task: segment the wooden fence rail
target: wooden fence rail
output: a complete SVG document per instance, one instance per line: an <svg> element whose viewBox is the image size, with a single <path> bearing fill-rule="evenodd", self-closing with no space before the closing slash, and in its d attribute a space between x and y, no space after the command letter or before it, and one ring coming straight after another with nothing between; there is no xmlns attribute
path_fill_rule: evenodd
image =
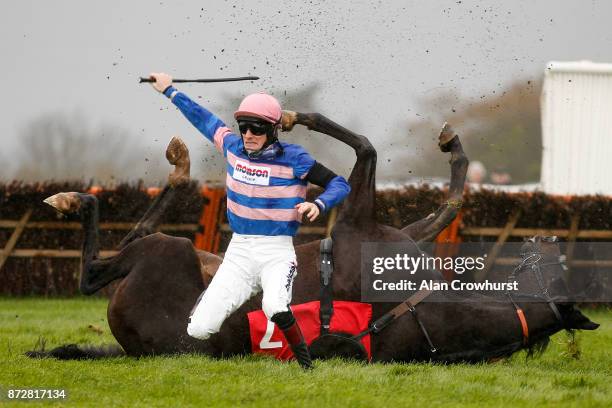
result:
<svg viewBox="0 0 612 408"><path fill-rule="evenodd" d="M25 229L43 229L82 230L82 225L78 222L46 221L39 221L29 222L32 211L28 210L20 220L0 220L0 228L10 229L14 229L12 234L4 249L0 249L0 270L9 257L20 258L80 258L81 254L81 250L66 249L15 249L18 240ZM329 235L335 219L335 213L334 208L326 226L322 227L305 226L300 228L298 234ZM185 232L192 232L197 233L201 228L200 224L193 223L189 224L161 224L159 230L162 231ZM99 224L100 230L132 230L136 225L136 223L128 222L104 222ZM115 255L119 252L115 250L102 250L99 257L107 257ZM232 232L228 224L218 224L217 228L219 232Z"/></svg>
<svg viewBox="0 0 612 408"><path fill-rule="evenodd" d="M509 236L518 237L527 237L537 235L545 235L550 236L554 235L561 238L568 238L570 234L570 229L553 229L531 228L514 228L510 231ZM460 230L460 234L466 236L486 236L497 237L501 235L505 228L491 227L465 227ZM579 230L577 233L576 238L581 239L612 239L612 230Z"/></svg>
<svg viewBox="0 0 612 408"><path fill-rule="evenodd" d="M501 228L485 227L464 227L460 228L460 234L464 236L482 236L497 237L497 240L490 252L488 253L484 268L476 273L474 277L476 281L483 281L493 265L518 265L521 259L515 258L497 258L501 247L509 237L529 237L537 235L546 236L556 236L561 238L565 238L568 244L566 250L566 265L569 267L568 276L577 268L586 267L596 267L601 268L608 267L612 267L612 260L574 260L573 254L577 239L612 239L612 230L579 230L580 214L573 214L570 220L570 229L520 228L515 227L521 215L520 208L510 216L505 226ZM456 220L453 222L460 222Z"/></svg>
<svg viewBox="0 0 612 408"><path fill-rule="evenodd" d="M82 227L80 222L44 221L42 222L29 222L25 224L25 228L50 229L69 229L80 230ZM199 225L194 223L190 224L163 224L160 226L160 230L164 231L181 231L194 232L198 230ZM131 230L137 223L123 222L105 222L98 225L101 230ZM0 220L0 228L16 228L21 221L5 220Z"/></svg>
<svg viewBox="0 0 612 408"><path fill-rule="evenodd" d="M489 254L487 267L480 276L476 276L477 280L482 280L491 265L508 265L517 264L520 260L516 258L497 258L498 247L504 243L508 237L522 237L538 235L555 235L568 240L567 264L571 267L585 267L589 266L604 267L612 267L612 261L600 260L572 260L573 245L577 239L612 239L612 230L578 230L579 216L572 217L570 229L518 228L514 227L520 217L520 211L511 216L504 227L467 227L460 224L460 216L455 221L459 236L477 236L498 237L494 253ZM9 257L22 258L42 257L47 258L79 258L82 250L62 249L15 249L16 244L25 229L51 229L80 230L83 226L78 222L46 221L29 221L32 211L28 209L20 220L0 220L0 228L14 229L4 249L0 248L0 271ZM298 234L328 236L334 224L336 212L332 213L328 219L326 226L302 226L299 230ZM202 229L201 225L196 223L186 223L182 224L161 224L159 231L191 232L196 233ZM135 227L136 223L130 222L104 222L99 224L100 230L130 230ZM232 232L228 224L216 224L217 232ZM115 255L119 251L111 250L104 250L99 253L102 258Z"/></svg>
<svg viewBox="0 0 612 408"><path fill-rule="evenodd" d="M0 254L0 271L4 264L13 250L27 223L33 211L29 208L19 221L17 221L14 227L15 228L4 249Z"/></svg>
<svg viewBox="0 0 612 408"><path fill-rule="evenodd" d="M82 250L47 249L15 249L17 242L25 229L49 229L78 230L82 229L81 223L77 222L46 221L30 222L28 221L32 213L32 209L28 209L20 220L0 220L0 228L11 229L15 229L4 248L0 250L0 271L9 257L22 258L32 258L36 257L53 258L80 258ZM161 224L159 231L194 232L198 231L199 224ZM136 223L126 222L107 222L98 224L101 230L132 230L136 225ZM99 252L101 257L106 257L115 255L119 251L111 250L104 250Z"/></svg>
<svg viewBox="0 0 612 408"><path fill-rule="evenodd" d="M82 250L68 250L46 249L14 249L9 255L10 257L19 258L35 258L39 257L46 258L81 258ZM101 258L117 255L116 254L120 251L110 250L103 250L99 252Z"/></svg>

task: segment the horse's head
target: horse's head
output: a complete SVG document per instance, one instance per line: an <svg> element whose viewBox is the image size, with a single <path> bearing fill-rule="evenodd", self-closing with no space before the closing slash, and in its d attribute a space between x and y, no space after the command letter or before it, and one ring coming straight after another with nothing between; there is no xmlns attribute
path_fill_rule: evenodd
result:
<svg viewBox="0 0 612 408"><path fill-rule="evenodd" d="M522 261L509 276L509 280L516 279L518 283L519 293L533 298L537 301L548 302L552 309L557 309L565 329L595 330L600 325L592 322L578 310L574 306L564 278L566 269L565 256L561 254L558 240L556 236L534 236L526 241L521 248Z"/></svg>
<svg viewBox="0 0 612 408"><path fill-rule="evenodd" d="M536 297L550 298L562 300L567 300L569 294L564 279L564 273L566 269L565 262L565 258L560 252L558 240L556 236L535 236L530 238L522 245L520 253L522 259L520 264L513 270L509 276L509 280L518 280L519 293Z"/></svg>

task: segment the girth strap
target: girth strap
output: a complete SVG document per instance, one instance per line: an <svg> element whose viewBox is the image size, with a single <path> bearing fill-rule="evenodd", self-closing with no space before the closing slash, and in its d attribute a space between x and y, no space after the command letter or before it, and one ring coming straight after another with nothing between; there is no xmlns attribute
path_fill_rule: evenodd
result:
<svg viewBox="0 0 612 408"><path fill-rule="evenodd" d="M320 268L320 311L321 335L329 333L330 322L333 314L333 288L332 284L333 264L332 254L333 244L331 238L324 238L320 244L320 257L321 261Z"/></svg>

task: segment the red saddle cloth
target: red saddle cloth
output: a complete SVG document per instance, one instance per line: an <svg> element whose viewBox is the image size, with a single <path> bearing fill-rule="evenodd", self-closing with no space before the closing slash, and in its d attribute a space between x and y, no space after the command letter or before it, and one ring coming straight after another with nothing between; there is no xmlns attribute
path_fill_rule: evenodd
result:
<svg viewBox="0 0 612 408"><path fill-rule="evenodd" d="M247 313L249 322L252 352L270 355L284 361L294 357L281 330L273 323L268 321L262 310ZM333 301L334 311L330 323L330 333L341 332L353 335L358 334L367 329L372 315L372 308L371 304L343 301ZM319 300L308 303L290 306L308 345L320 335L320 320L319 316L320 306ZM369 333L360 340L367 352L368 359L372 358Z"/></svg>

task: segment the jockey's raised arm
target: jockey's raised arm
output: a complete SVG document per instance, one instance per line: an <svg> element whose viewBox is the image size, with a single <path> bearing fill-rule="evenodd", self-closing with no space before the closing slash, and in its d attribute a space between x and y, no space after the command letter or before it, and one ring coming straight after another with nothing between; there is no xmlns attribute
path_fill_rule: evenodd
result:
<svg viewBox="0 0 612 408"><path fill-rule="evenodd" d="M206 137L209 141L213 142L218 150L226 155L226 151L224 151L223 146L225 137L231 135L236 137L220 118L208 110L192 100L186 95L175 88L172 84L172 77L167 74L161 73L152 73L151 77L157 80L151 84L155 89L169 98L172 102L199 132Z"/></svg>

